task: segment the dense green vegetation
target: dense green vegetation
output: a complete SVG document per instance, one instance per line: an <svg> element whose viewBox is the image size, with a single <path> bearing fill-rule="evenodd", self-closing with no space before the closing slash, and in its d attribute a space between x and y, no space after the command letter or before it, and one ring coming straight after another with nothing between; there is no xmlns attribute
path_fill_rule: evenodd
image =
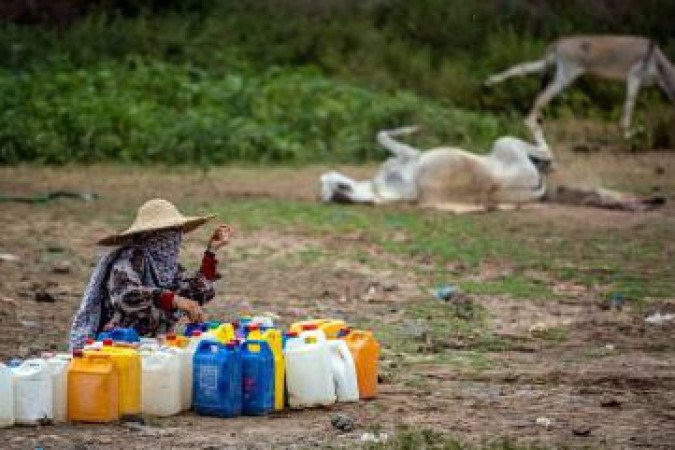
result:
<svg viewBox="0 0 675 450"><path fill-rule="evenodd" d="M46 16L35 17L32 24L0 24L0 162L37 161L52 163L107 160L217 163L236 160L269 162L358 161L382 156L373 143L373 132L383 127L420 122L428 132L429 142L444 141L480 150L501 133L519 131L519 117L528 107L542 80L533 77L485 91L480 83L488 74L519 61L539 57L548 42L560 35L584 31L646 34L656 39L669 55L675 54L675 37L671 31L675 4L669 0L569 2L427 0L412 2L401 0L253 0L141 2L110 0L89 11L73 13L67 24L55 24ZM582 81L546 112L553 117L578 113L614 121L619 114L624 88L619 84ZM662 103L650 115L638 113L638 120L648 125L647 145L669 145L673 133L663 132L663 104L657 91L641 96L641 102Z"/></svg>

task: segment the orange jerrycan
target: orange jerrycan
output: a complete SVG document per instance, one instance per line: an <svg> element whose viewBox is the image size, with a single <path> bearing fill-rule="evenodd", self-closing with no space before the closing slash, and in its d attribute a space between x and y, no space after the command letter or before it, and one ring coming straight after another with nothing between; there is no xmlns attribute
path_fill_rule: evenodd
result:
<svg viewBox="0 0 675 450"><path fill-rule="evenodd" d="M284 381L285 375L285 366L282 345L282 335L279 329L269 328L262 335L262 340L267 341L273 354L274 364L274 410L282 410L284 406L284 395L285 385Z"/></svg>
<svg viewBox="0 0 675 450"><path fill-rule="evenodd" d="M379 344L375 339L371 331L353 330L345 337L346 342L355 362L360 399L367 399L375 397L377 390L378 371L377 366L379 355Z"/></svg>
<svg viewBox="0 0 675 450"><path fill-rule="evenodd" d="M68 370L68 400L67 405L68 419L72 421L91 422L111 422L119 419L119 377L117 369L110 355L96 352L85 355L80 351L74 351Z"/></svg>
<svg viewBox="0 0 675 450"><path fill-rule="evenodd" d="M140 356L135 349L126 347L114 346L111 339L104 339L103 345L99 351L101 353L110 355L119 373L119 399L120 415L123 417L134 417L141 414L141 361Z"/></svg>

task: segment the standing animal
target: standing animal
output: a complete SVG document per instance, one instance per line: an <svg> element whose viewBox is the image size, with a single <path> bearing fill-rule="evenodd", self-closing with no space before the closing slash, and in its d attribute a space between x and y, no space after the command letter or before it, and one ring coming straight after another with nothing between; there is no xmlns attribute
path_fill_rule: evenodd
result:
<svg viewBox="0 0 675 450"><path fill-rule="evenodd" d="M544 196L546 189L544 174L552 162L552 155L541 133L535 131L536 145L514 137L502 137L496 140L487 156L475 154L459 148L445 147L422 151L398 141L394 137L415 132L418 127L404 127L393 130L381 130L377 136L378 143L391 152L392 156L385 162L372 180L355 181L333 170L321 176L321 198L326 202L379 204L394 202L414 202L427 206L456 211L468 211L493 209L504 203L517 204L537 201Z"/></svg>
<svg viewBox="0 0 675 450"><path fill-rule="evenodd" d="M538 94L524 123L532 130L538 128L538 120L541 109L577 78L586 73L601 78L626 82L626 94L621 125L625 135L630 136L631 119L637 95L641 86L648 86L656 82L671 101L675 103L675 68L655 42L646 37L613 35L575 36L562 38L551 44L543 58L538 60L519 64L503 72L490 76L484 83L489 86L502 82L510 77L545 72L551 67L555 67L555 74L552 81Z"/></svg>

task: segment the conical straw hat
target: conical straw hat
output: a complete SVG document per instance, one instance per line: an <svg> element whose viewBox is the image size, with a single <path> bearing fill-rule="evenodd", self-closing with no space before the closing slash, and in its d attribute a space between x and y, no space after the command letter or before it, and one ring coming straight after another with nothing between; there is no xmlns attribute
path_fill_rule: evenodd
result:
<svg viewBox="0 0 675 450"><path fill-rule="evenodd" d="M199 216L183 216L174 205L168 201L163 199L152 199L143 204L137 212L136 217L131 226L124 231L102 238L97 243L101 245L118 245L132 236L142 233L175 228L180 230L184 233L190 232L217 215Z"/></svg>

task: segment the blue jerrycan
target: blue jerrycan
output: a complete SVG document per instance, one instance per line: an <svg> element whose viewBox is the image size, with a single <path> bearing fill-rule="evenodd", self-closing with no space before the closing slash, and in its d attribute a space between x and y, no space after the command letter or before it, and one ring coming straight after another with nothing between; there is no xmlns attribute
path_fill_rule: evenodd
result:
<svg viewBox="0 0 675 450"><path fill-rule="evenodd" d="M203 333L204 332L208 331L208 324L209 323L206 322L202 323L188 323L185 328L184 332L184 336L189 337L193 336L193 332L198 330L199 331Z"/></svg>
<svg viewBox="0 0 675 450"><path fill-rule="evenodd" d="M111 339L115 342L136 343L140 342L140 339L135 329L131 328L114 328L113 330L101 332L97 337L97 341L102 341L105 339Z"/></svg>
<svg viewBox="0 0 675 450"><path fill-rule="evenodd" d="M234 417L240 415L242 411L242 355L235 343L222 344L215 341L206 340L199 343L195 352L193 362L193 406L197 414L222 417Z"/></svg>
<svg viewBox="0 0 675 450"><path fill-rule="evenodd" d="M264 415L270 412L274 406L274 360L272 351L269 345L266 341L258 340L248 340L242 346L243 376L243 407L242 411L244 415Z"/></svg>

